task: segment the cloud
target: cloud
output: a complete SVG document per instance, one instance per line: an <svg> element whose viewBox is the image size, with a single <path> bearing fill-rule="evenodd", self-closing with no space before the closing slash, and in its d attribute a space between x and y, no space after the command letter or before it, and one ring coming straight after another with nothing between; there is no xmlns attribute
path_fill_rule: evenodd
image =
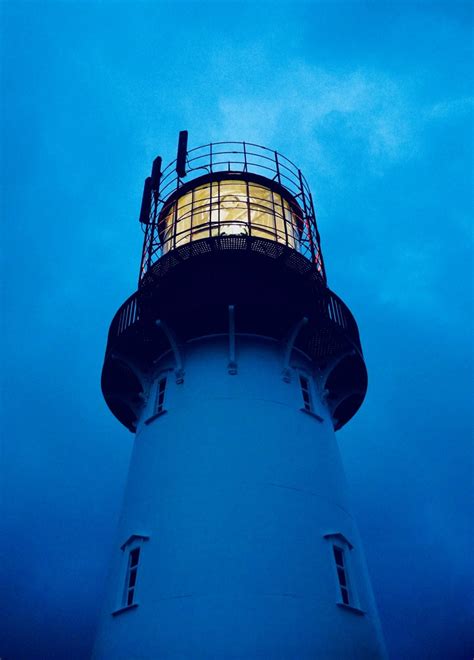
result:
<svg viewBox="0 0 474 660"><path fill-rule="evenodd" d="M295 128L286 137L292 151L303 153L310 152L319 174L332 177L345 174L349 164L358 163L364 166L364 175L383 176L392 166L417 157L423 148L423 131L427 122L467 112L472 106L472 98L447 99L426 105L417 91L417 83L410 79L400 79L376 70L356 70L347 72L333 72L295 61L273 72L267 71L266 84L259 87L249 84L250 93L242 94L242 90L221 95L218 101L219 135L248 136L252 140L269 145L282 142L282 126ZM261 73L262 63L256 67Z"/></svg>
<svg viewBox="0 0 474 660"><path fill-rule="evenodd" d="M375 69L332 71L297 61L282 64L274 71L266 64L264 53L253 51L256 74L249 68L245 88L220 94L218 105L218 131L220 135L242 137L277 149L286 155L299 154L298 163L308 177L317 196L316 203L333 281L343 280L342 290L350 288L353 275L381 309L392 308L398 315L425 314L433 318L439 317L439 309L451 308L444 323L458 324L463 311L450 304L451 293L446 286L446 273L459 271L461 245L464 260L473 234L464 219L469 215L461 198L452 196L449 206L442 209L438 201L439 186L444 179L458 177L446 169L450 163L457 169L454 152L446 159L459 131L458 126L472 108L472 98L467 96L440 98L425 96L423 78L398 77ZM260 86L251 84L254 74L266 82ZM331 259L331 244L337 247L337 258ZM446 230L450 232L451 240L447 245ZM312 184L318 182L319 191Z"/></svg>
<svg viewBox="0 0 474 660"><path fill-rule="evenodd" d="M455 118L472 112L474 105L474 97L465 96L459 98L443 100L432 105L426 109L425 113L428 118L442 119L451 118Z"/></svg>

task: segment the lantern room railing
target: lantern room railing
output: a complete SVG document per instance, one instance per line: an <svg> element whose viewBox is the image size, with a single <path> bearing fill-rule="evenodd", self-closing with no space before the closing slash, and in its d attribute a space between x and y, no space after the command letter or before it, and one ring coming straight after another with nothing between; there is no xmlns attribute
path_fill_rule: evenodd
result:
<svg viewBox="0 0 474 660"><path fill-rule="evenodd" d="M164 254L188 242L224 235L254 236L280 242L300 253L315 264L325 283L326 278L313 202L309 187L300 170L288 159L275 151L252 143L240 142L218 142L187 150L185 176L178 176L175 159L160 173L159 186L154 190L145 188L144 196L149 194L149 200L145 199L147 211L141 218L145 234L140 272L139 283L153 266Z"/></svg>
<svg viewBox="0 0 474 660"><path fill-rule="evenodd" d="M352 313L342 300L330 289L326 288L320 291L320 297L315 303L320 323L334 331L336 329L344 335L358 352L362 353L358 329ZM130 330L151 322L146 313L142 315L141 304L141 293L139 289L124 302L115 315L110 326L108 340L110 349L114 347L116 340Z"/></svg>

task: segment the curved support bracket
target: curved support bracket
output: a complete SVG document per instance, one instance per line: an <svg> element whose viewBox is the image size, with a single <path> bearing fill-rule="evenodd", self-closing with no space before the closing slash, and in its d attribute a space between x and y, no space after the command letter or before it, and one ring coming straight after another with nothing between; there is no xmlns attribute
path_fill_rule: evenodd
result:
<svg viewBox="0 0 474 660"><path fill-rule="evenodd" d="M340 420L334 416L334 412L341 403L350 396L354 394L360 394L363 398L365 392L357 389L352 391L346 392L342 395L336 399L330 401L330 405L325 396L326 403L328 406L329 411L335 430L337 430ZM324 390L324 394L326 394L328 390Z"/></svg>
<svg viewBox="0 0 474 660"><path fill-rule="evenodd" d="M176 383L181 385L184 381L184 371L183 364L182 355L177 342L175 335L172 331L164 321L158 319L155 323L157 327L161 329L165 335L169 343L173 353L175 361L175 369Z"/></svg>
<svg viewBox="0 0 474 660"><path fill-rule="evenodd" d="M236 351L235 346L236 342L235 337L235 305L229 305L228 308L229 332L229 352L228 373L231 375L237 375Z"/></svg>
<svg viewBox="0 0 474 660"><path fill-rule="evenodd" d="M338 407L340 403L350 396L354 394L359 394L362 396L366 393L363 391L358 389L354 389L354 390L344 392L344 394L343 394L336 399L332 399L331 401L330 410L331 416L333 415L333 411Z"/></svg>
<svg viewBox="0 0 474 660"><path fill-rule="evenodd" d="M145 392L147 388L147 378L140 370L137 366L127 358L117 353L114 352L109 355L114 360L120 362L126 366L133 374L142 387L142 391L138 395L139 398L144 401L146 400Z"/></svg>
<svg viewBox="0 0 474 660"><path fill-rule="evenodd" d="M319 380L323 396L324 398L327 394L327 390L325 389L325 385L330 374L339 363L344 359L351 356L356 354L355 348L351 350L342 353L333 360L331 362L325 369L318 370L318 380Z"/></svg>
<svg viewBox="0 0 474 660"><path fill-rule="evenodd" d="M282 376L284 381L288 383L291 382L290 360L294 345L298 335L302 328L308 323L308 317L303 317L295 324L286 341L286 347L285 351L283 369Z"/></svg>

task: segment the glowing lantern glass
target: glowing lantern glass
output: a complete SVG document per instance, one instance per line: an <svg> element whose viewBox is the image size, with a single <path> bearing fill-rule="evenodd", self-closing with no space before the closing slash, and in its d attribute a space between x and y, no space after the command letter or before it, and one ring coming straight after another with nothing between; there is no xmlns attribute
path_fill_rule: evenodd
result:
<svg viewBox="0 0 474 660"><path fill-rule="evenodd" d="M183 194L162 212L159 224L159 228L163 249L163 253L187 243L209 237L222 236L253 236L267 239L284 244L294 249L299 249L299 229L302 225L302 219L295 209L281 194L259 184L240 180L226 179L208 183L197 187Z"/></svg>

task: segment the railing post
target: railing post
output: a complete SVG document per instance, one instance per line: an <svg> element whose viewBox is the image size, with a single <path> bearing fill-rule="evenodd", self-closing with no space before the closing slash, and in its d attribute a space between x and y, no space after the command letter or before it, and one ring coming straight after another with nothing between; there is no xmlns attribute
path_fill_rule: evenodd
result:
<svg viewBox="0 0 474 660"><path fill-rule="evenodd" d="M310 191L309 197L311 208L311 216L313 221L317 246L318 255L317 255L321 268L321 273L325 282L327 281L324 262L321 247L320 236L317 224L312 195Z"/></svg>
<svg viewBox="0 0 474 660"><path fill-rule="evenodd" d="M173 204L174 205L173 214L173 247L176 248L176 235L177 231L178 215L178 202L179 198L177 198Z"/></svg>
<svg viewBox="0 0 474 660"><path fill-rule="evenodd" d="M148 247L147 264L147 273L150 269L152 264L151 264L153 248L155 241L160 245L160 241L159 234L155 237L156 229L157 208L158 204L156 200L153 203L153 211L151 227L150 235L150 239Z"/></svg>
<svg viewBox="0 0 474 660"><path fill-rule="evenodd" d="M252 234L251 210L250 203L250 195L249 182L245 180L246 188L246 197L247 213L248 231L248 235L251 236Z"/></svg>
<svg viewBox="0 0 474 660"><path fill-rule="evenodd" d="M140 282L146 271L145 269L147 261L148 249L149 236L150 226L146 225L142 251L142 255L141 260L139 276L138 282L138 286L140 286Z"/></svg>
<svg viewBox="0 0 474 660"><path fill-rule="evenodd" d="M261 168L268 170L264 175L289 192L299 208L297 222L294 216L287 217L292 211L285 208L285 200L277 191L272 194L275 239L300 252L315 264L322 279L327 281L312 197L300 169L276 151L242 141L237 143L213 143L197 148L202 155L198 157L196 169L204 169L210 174L234 170L247 174L251 172L259 173ZM144 275L150 270L165 251L175 249L183 239L184 230L178 227L180 212L178 208L179 190L183 184L179 176L175 177L170 175L170 168L174 163L158 173L157 159L154 160L153 197L148 222L144 229L145 233L143 246L139 285L143 280ZM209 236L213 235L213 224L217 225L218 235L222 224L221 200L222 186L217 183L217 209L212 196L216 182L210 183L209 214ZM253 232L252 220L255 215L250 198L250 186L247 180L247 222L250 236ZM173 193L174 200L169 209L169 223L163 227L166 214L163 208L165 200ZM195 231L195 207L194 192L191 203L190 241ZM279 229L279 222L276 216L281 208L284 236ZM158 198L158 176L161 184L161 198ZM217 210L218 214L214 221L213 209ZM231 144L239 145L236 150L232 150ZM232 161L232 154L237 154L236 160ZM242 156L242 162L237 159Z"/></svg>
<svg viewBox="0 0 474 660"><path fill-rule="evenodd" d="M208 224L209 238L213 237L212 236L212 216L213 206L212 208L213 200L212 202L213 196L213 184L212 180L209 184L208 188L209 192L209 209ZM217 182L218 188L218 196L219 194L219 182Z"/></svg>
<svg viewBox="0 0 474 660"><path fill-rule="evenodd" d="M281 186L281 179L279 163L278 158L278 154L276 150L274 153L275 158L276 170L278 181L278 182Z"/></svg>
<svg viewBox="0 0 474 660"><path fill-rule="evenodd" d="M316 261L311 227L308 218L308 212L303 182L301 170L298 168L298 174L300 186L301 197L302 199L304 212L306 228L308 235L311 257L312 262Z"/></svg>
<svg viewBox="0 0 474 660"><path fill-rule="evenodd" d="M218 218L217 226L217 236L220 236L221 228L221 185L222 181L217 181L217 220ZM212 225L212 209L210 212L210 217L209 221ZM211 191L211 198L212 196L212 189Z"/></svg>

